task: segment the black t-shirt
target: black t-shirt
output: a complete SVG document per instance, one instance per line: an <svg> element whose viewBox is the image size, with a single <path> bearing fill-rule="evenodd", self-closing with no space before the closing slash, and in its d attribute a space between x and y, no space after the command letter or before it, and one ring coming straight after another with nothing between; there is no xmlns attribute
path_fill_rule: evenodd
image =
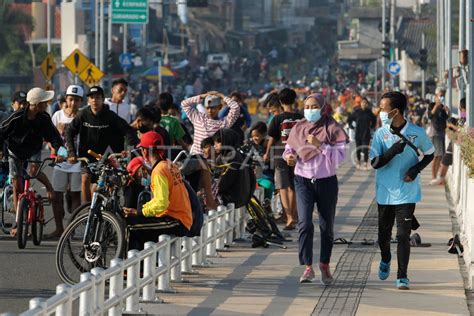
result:
<svg viewBox="0 0 474 316"><path fill-rule="evenodd" d="M275 159L275 165L278 166L285 163L281 157L284 151L284 147L285 145L291 130L298 120L300 120L304 117L298 113L283 112L273 118L269 126L268 131L268 135L274 138L275 142L272 159Z"/></svg>

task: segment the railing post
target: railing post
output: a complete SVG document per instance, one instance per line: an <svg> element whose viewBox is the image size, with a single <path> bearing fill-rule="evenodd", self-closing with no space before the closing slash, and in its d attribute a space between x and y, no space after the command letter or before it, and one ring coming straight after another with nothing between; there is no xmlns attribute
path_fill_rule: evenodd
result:
<svg viewBox="0 0 474 316"><path fill-rule="evenodd" d="M167 235L159 235L159 242L165 242L166 246L159 251L159 266L166 266L166 272L158 277L158 290L161 292L173 292L173 290L170 286L170 249L170 242L171 238Z"/></svg>
<svg viewBox="0 0 474 316"><path fill-rule="evenodd" d="M192 239L188 237L184 237L183 239L182 237L182 251L184 255L184 259L181 262L181 267L182 273L186 274L190 274L193 273L192 264L192 254L193 256L192 247Z"/></svg>
<svg viewBox="0 0 474 316"><path fill-rule="evenodd" d="M79 303L79 315L89 315L89 316L93 315L94 299L95 285L93 281L92 274L87 272L86 273L82 273L80 277L80 282L90 282L91 284L91 289L85 291L80 294Z"/></svg>
<svg viewBox="0 0 474 316"><path fill-rule="evenodd" d="M149 284L145 285L143 289L143 302L156 302L160 301L156 294L156 265L157 257L156 244L153 242L145 242L144 249L146 250L150 248L156 249L148 256L144 260L144 273L143 277L147 279L150 275L153 281Z"/></svg>
<svg viewBox="0 0 474 316"><path fill-rule="evenodd" d="M214 231L215 233L215 226L216 224L214 219L216 215L216 211L211 209L208 213L208 221L206 229L205 233L207 234L207 238L208 242L206 248L206 255L209 257L216 257L217 255L215 243L215 239L214 241L209 241L215 236Z"/></svg>
<svg viewBox="0 0 474 316"><path fill-rule="evenodd" d="M240 208L238 209L234 209L234 224L235 222L234 233L235 239L239 239L242 237L241 234L241 225L240 212Z"/></svg>
<svg viewBox="0 0 474 316"><path fill-rule="evenodd" d="M67 284L61 284L56 286L56 294L59 294L66 293L68 297L68 299L66 303L62 304L56 308L56 310L55 315L60 316L65 316L72 315L72 293L71 286Z"/></svg>
<svg viewBox="0 0 474 316"><path fill-rule="evenodd" d="M221 205L222 206L218 206L217 216L217 228L218 226L216 246L217 250L223 250L225 245L225 222L224 213L226 209L226 207Z"/></svg>
<svg viewBox="0 0 474 316"><path fill-rule="evenodd" d="M241 237L245 236L246 220L245 208L243 207L238 209L240 221L240 233Z"/></svg>
<svg viewBox="0 0 474 316"><path fill-rule="evenodd" d="M43 306L45 299L43 298L34 298L29 301L29 307L30 311L32 309L41 308L42 312L44 312L44 306Z"/></svg>
<svg viewBox="0 0 474 316"><path fill-rule="evenodd" d="M177 237L171 245L171 258L170 263L174 258L178 259L178 264L172 267L171 268L171 274L170 272L171 281L176 282L182 282L181 269L181 237Z"/></svg>
<svg viewBox="0 0 474 316"><path fill-rule="evenodd" d="M99 267L98 267L91 269L91 274L94 276L93 281L95 285L95 289L94 296L95 294L94 303L94 314L104 314L103 307L104 307L105 285L105 280L103 277L103 269Z"/></svg>
<svg viewBox="0 0 474 316"><path fill-rule="evenodd" d="M140 266L139 251L135 250L130 250L127 254L127 260L132 259L133 265L127 268L127 288L135 288L136 292L132 295L126 298L126 305L125 312L139 312L139 296L140 292L139 281Z"/></svg>
<svg viewBox="0 0 474 316"><path fill-rule="evenodd" d="M115 275L110 278L109 297L110 298L116 297L121 298L123 290L123 263L122 259L116 258L111 260L111 268L118 266L122 267L121 268L121 272ZM117 316L122 315L123 300L120 300L118 305L112 307L109 311L108 316Z"/></svg>
<svg viewBox="0 0 474 316"><path fill-rule="evenodd" d="M226 233L226 237L225 244L229 246L232 244L233 240L234 219L234 214L235 206L232 202L227 205L226 216L225 215L226 222L226 230L229 229Z"/></svg>

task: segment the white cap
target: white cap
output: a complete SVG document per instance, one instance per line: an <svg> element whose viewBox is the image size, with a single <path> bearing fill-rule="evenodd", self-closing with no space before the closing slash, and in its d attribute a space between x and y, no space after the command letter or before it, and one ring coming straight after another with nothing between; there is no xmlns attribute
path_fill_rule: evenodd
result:
<svg viewBox="0 0 474 316"><path fill-rule="evenodd" d="M68 95L73 96L77 96L81 98L85 97L84 96L84 91L82 87L77 85L71 85L67 88L65 96L66 95L67 97Z"/></svg>
<svg viewBox="0 0 474 316"><path fill-rule="evenodd" d="M36 87L28 91L26 99L31 104L40 104L38 103L49 101L53 99L55 92L53 91L46 91L38 87Z"/></svg>
<svg viewBox="0 0 474 316"><path fill-rule="evenodd" d="M442 91L446 92L447 90L446 85L442 84L438 86L435 91L436 94L440 93Z"/></svg>

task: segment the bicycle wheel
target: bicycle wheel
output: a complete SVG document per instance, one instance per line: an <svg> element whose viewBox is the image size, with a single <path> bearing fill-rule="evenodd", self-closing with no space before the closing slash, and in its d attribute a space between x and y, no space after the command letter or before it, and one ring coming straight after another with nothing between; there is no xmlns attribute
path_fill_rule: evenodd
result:
<svg viewBox="0 0 474 316"><path fill-rule="evenodd" d="M255 197L252 197L252 198L247 205L247 210L249 214L255 222L256 225L259 231L263 234L265 238L270 236L272 233L271 225L270 225L267 213L266 212L263 208L259 207L258 206L258 202Z"/></svg>
<svg viewBox="0 0 474 316"><path fill-rule="evenodd" d="M59 275L63 282L71 284L79 283L81 273L88 272L95 267L107 268L112 259L121 257L125 246L124 234L125 230L124 226L121 220L112 213L107 211L103 211L101 220L97 218L91 218L90 227L90 231L95 233L90 243L84 245L83 240L86 233L86 228L89 214L80 214L66 229L60 239L56 251L56 267Z"/></svg>
<svg viewBox="0 0 474 316"><path fill-rule="evenodd" d="M16 227L16 215L15 208L13 202L13 189L12 185L6 185L3 190L2 195L1 203L2 207L1 214L1 226L2 230L5 234L9 234L10 230Z"/></svg>
<svg viewBox="0 0 474 316"><path fill-rule="evenodd" d="M32 228L31 226L32 231L33 241L34 245L39 246L41 243L43 235L44 222L43 211L43 206L41 200L41 196L38 196L37 198L39 202L36 208L35 213L35 217L32 222Z"/></svg>
<svg viewBox="0 0 474 316"><path fill-rule="evenodd" d="M89 202L82 204L72 211L72 214L70 219L69 220L69 224L72 223L75 219L75 218L79 216L79 214L85 214L89 211L91 204L92 203Z"/></svg>
<svg viewBox="0 0 474 316"><path fill-rule="evenodd" d="M20 200L18 210L17 233L17 240L18 246L21 250L25 248L27 243L28 229L28 221L29 201L25 198L27 197L22 197Z"/></svg>

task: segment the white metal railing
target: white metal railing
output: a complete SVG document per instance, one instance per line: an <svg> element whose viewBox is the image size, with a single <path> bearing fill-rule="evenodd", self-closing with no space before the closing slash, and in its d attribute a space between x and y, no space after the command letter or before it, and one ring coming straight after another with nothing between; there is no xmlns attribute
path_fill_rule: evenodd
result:
<svg viewBox="0 0 474 316"><path fill-rule="evenodd" d="M460 233L461 241L464 247L463 258L467 269L470 289L474 289L474 203L474 179L469 177L469 171L461 157L460 145L453 144L453 164L449 171L447 178L450 190L451 199L460 229Z"/></svg>
<svg viewBox="0 0 474 316"><path fill-rule="evenodd" d="M145 249L141 251L133 250L128 251L126 260L118 259L113 259L108 269L96 268L92 269L90 273L81 274L80 283L73 285L61 284L56 287L56 294L48 299L34 298L30 300L29 310L21 314L22 316L45 315L70 315L79 313L79 315L102 315L107 313L111 316L140 311L140 302L161 302L156 292L175 292L169 282L182 282L182 274L193 273L193 267L209 266L207 258L217 256L217 251L222 250L234 240L242 237L245 232L245 223L246 217L245 208L235 209L233 203L226 206L219 206L217 211L211 211L204 217L204 221L200 236L191 238L160 235L158 243L150 242L145 243ZM263 201L263 189L257 189L256 194L259 199ZM79 311L73 311L73 302L79 300ZM141 277L140 272L141 264L143 268ZM127 284L123 284L125 275Z"/></svg>

